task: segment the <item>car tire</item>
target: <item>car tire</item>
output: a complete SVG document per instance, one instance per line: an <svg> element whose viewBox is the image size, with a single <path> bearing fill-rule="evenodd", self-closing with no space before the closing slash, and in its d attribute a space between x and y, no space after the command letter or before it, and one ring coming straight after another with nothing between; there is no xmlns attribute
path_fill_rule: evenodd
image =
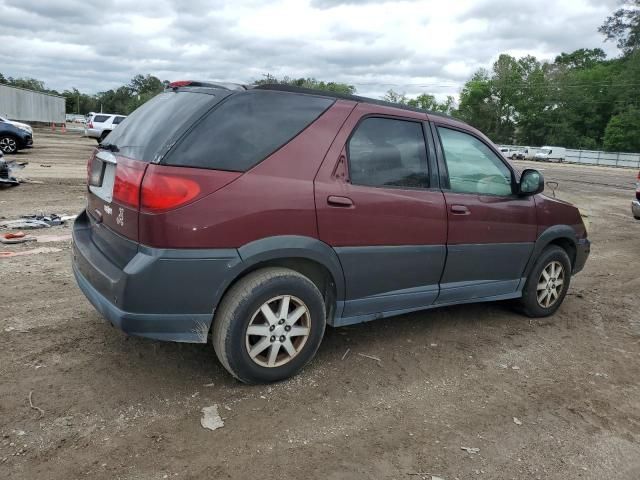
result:
<svg viewBox="0 0 640 480"><path fill-rule="evenodd" d="M528 275L522 295L518 302L518 307L521 312L530 317L535 318L546 317L555 313L562 303L569 288L571 277L571 262L565 250L559 246L551 245L542 252Z"/></svg>
<svg viewBox="0 0 640 480"><path fill-rule="evenodd" d="M313 282L303 275L293 270L277 267L271 267L255 271L240 279L224 296L214 316L212 340L216 355L226 370L239 380L249 384L275 382L292 376L302 369L314 356L323 338L326 322L326 311L323 296Z"/></svg>
<svg viewBox="0 0 640 480"><path fill-rule="evenodd" d="M19 150L18 141L14 136L10 135L4 135L0 137L0 150L5 154L10 154L15 153Z"/></svg>

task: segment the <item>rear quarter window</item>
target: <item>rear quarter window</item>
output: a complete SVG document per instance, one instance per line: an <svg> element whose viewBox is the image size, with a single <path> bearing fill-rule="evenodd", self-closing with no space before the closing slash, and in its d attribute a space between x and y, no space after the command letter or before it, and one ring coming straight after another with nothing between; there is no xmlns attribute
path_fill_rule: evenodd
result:
<svg viewBox="0 0 640 480"><path fill-rule="evenodd" d="M110 117L111 116L105 115L95 115L92 121L95 123L103 123L107 121Z"/></svg>
<svg viewBox="0 0 640 480"><path fill-rule="evenodd" d="M246 171L259 163L292 139L313 122L328 108L334 103L333 99L312 95L283 92L253 90L232 95L214 109L189 132L166 158L164 164L232 171Z"/></svg>

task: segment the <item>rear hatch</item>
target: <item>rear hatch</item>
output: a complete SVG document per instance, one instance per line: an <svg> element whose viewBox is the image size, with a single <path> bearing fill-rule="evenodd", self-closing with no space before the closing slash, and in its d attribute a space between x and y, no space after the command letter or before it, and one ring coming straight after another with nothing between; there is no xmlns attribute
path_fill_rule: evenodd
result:
<svg viewBox="0 0 640 480"><path fill-rule="evenodd" d="M113 242L113 233L133 242L139 242L138 226L144 187L143 183L145 175L151 164L151 171L177 140L209 110L232 92L221 89L212 89L188 91L175 89L158 95L127 117L92 154L87 165L88 187L87 211L91 218L93 241L108 257L114 258L108 251ZM161 199L149 197L147 201L159 203L163 206L183 202L194 195L193 182L161 179L166 190L162 192ZM150 181L159 182L157 176L148 175ZM119 263L128 261L125 257Z"/></svg>

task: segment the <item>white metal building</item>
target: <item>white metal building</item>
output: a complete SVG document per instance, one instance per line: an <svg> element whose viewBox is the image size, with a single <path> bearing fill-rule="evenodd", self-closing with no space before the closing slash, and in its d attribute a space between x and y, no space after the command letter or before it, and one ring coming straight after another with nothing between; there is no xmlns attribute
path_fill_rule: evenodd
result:
<svg viewBox="0 0 640 480"><path fill-rule="evenodd" d="M0 115L4 116L12 120L26 122L65 123L65 101L64 97L0 84Z"/></svg>

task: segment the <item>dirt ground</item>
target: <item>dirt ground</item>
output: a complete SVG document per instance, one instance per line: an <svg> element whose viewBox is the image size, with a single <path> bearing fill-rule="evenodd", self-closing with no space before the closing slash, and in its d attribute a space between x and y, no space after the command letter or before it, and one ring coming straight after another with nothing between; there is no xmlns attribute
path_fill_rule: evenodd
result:
<svg viewBox="0 0 640 480"><path fill-rule="evenodd" d="M438 309L341 329L329 329L316 359L296 378L270 386L244 386L223 371L210 345L173 344L128 337L106 324L79 291L71 274L69 241L42 244L60 252L0 259L0 478L23 479L201 479L245 478L312 479L467 479L640 479L640 223L631 218L630 207L636 170L533 163L559 185L556 196L576 203L587 216L593 251L584 271L573 280L569 295L555 317L531 321L513 312L506 304L482 304ZM85 161L94 142L73 133L35 132L35 148L13 157L31 162L20 174L38 182L0 191L0 218L40 212L77 213L84 205ZM225 426L212 432L200 426L201 408L217 404ZM34 235L69 234L69 227L55 227ZM0 250L21 251L39 247L29 246L0 246ZM380 363L358 354L380 357Z"/></svg>

